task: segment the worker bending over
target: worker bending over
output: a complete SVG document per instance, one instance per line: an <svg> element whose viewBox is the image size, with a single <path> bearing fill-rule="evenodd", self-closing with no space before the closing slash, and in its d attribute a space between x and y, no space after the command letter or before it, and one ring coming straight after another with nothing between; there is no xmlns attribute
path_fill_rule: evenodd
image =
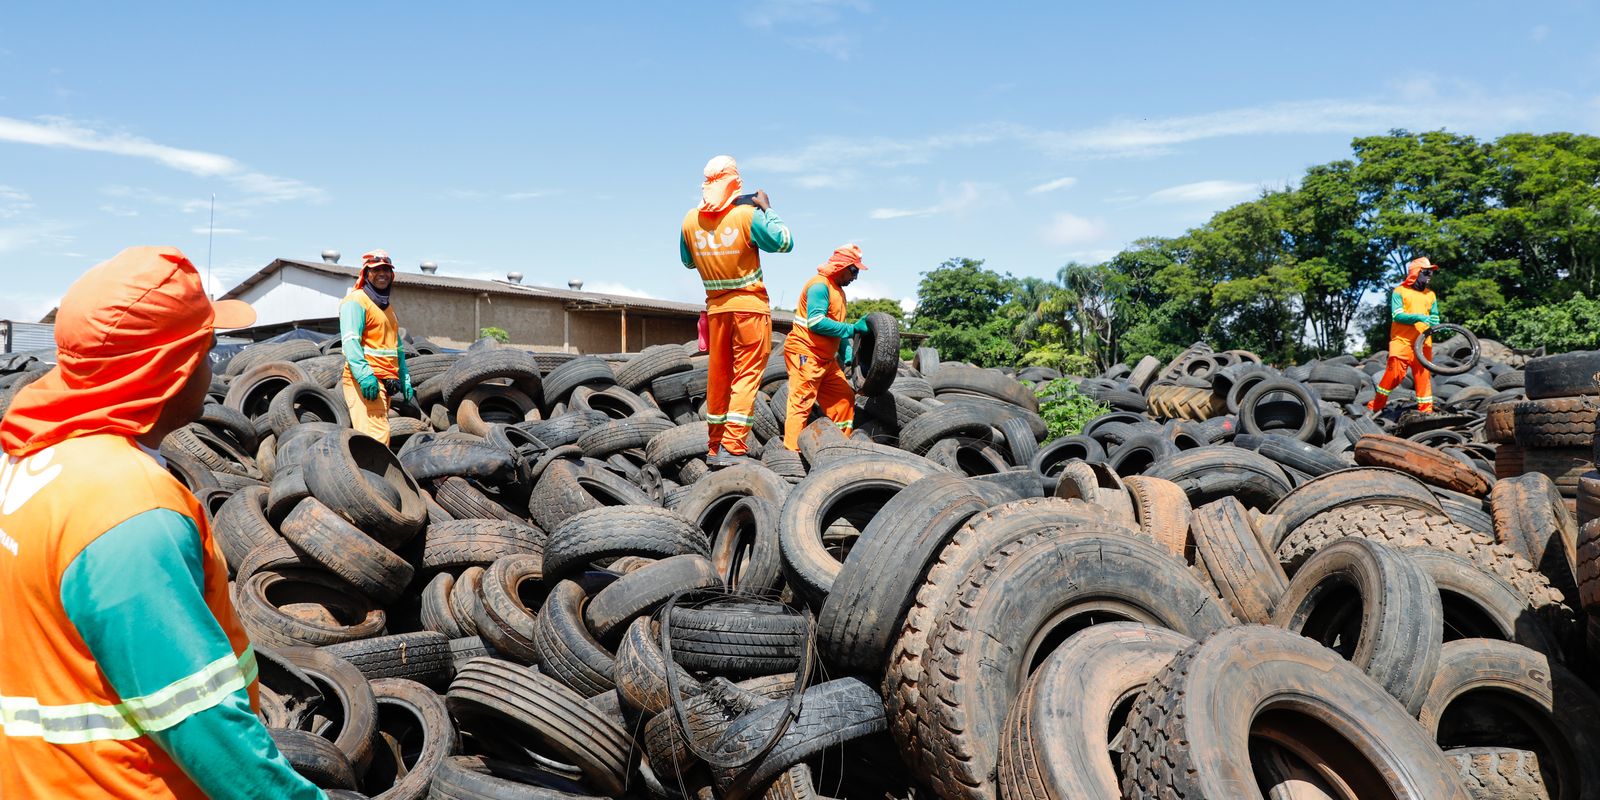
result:
<svg viewBox="0 0 1600 800"><path fill-rule="evenodd" d="M844 322L847 302L842 288L852 283L866 266L862 263L860 248L854 244L847 244L836 249L827 262L818 267L817 274L803 288L797 307L794 325L785 342L783 352L788 375L788 399L784 444L789 450L797 450L800 432L806 426L813 403L819 404L827 417L848 434L853 426L855 394L841 367L853 363L853 335L867 330L865 317L852 325Z"/></svg>
<svg viewBox="0 0 1600 800"><path fill-rule="evenodd" d="M742 183L733 157L717 155L705 165L701 204L684 216L680 236L680 258L685 267L698 270L707 294L709 357L706 401L708 429L707 463L716 469L744 460L756 396L771 348L771 320L768 296L764 285L759 252L788 253L794 247L789 229L772 209L764 191L740 198Z"/></svg>
<svg viewBox="0 0 1600 800"><path fill-rule="evenodd" d="M379 249L362 254L362 269L353 290L341 301L339 315L342 353L346 361L342 376L343 395L355 430L387 444L390 440L389 409L397 394L413 401L414 393L399 337L399 327L390 299L394 276L392 260L386 251Z"/></svg>
<svg viewBox="0 0 1600 800"><path fill-rule="evenodd" d="M1420 256L1409 263L1405 280L1393 289L1390 300L1391 322L1387 367L1376 389L1377 394L1367 407L1374 412L1382 411L1391 393L1403 380L1409 368L1413 376L1418 412L1429 413L1434 410L1431 388L1431 373L1417 361L1416 342L1430 327L1440 324L1439 306L1435 293L1428 287L1439 266ZM1424 357L1432 359L1431 342L1424 345Z"/></svg>
<svg viewBox="0 0 1600 800"><path fill-rule="evenodd" d="M214 329L251 325L255 312L239 301L208 302L198 272L175 247L136 247L92 269L70 287L57 312L58 366L17 393L0 428L0 636L7 654L0 658L0 798L321 798L323 793L289 766L256 716L256 657L230 600L227 567L199 502L162 465L157 449L166 434L199 418L209 389Z"/></svg>

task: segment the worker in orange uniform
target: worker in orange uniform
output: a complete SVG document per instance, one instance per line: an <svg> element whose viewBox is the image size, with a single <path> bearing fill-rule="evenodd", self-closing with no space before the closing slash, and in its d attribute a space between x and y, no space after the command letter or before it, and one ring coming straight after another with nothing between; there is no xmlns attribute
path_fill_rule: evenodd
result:
<svg viewBox="0 0 1600 800"><path fill-rule="evenodd" d="M209 302L194 266L174 247L135 247L90 270L67 291L55 318L59 365L17 393L0 426L0 633L7 654L0 658L0 798L322 798L324 793L290 767L255 714L257 659L230 599L228 569L199 501L163 467L157 448L168 433L199 418L211 383L210 353L216 329L251 325L255 312L240 301Z"/></svg>
<svg viewBox="0 0 1600 800"><path fill-rule="evenodd" d="M1376 389L1377 394L1367 407L1375 413L1385 408L1390 394L1403 380L1409 368L1413 376L1418 412L1429 413L1434 410L1431 388L1431 373L1416 360L1416 342L1430 327L1440 324L1439 305L1435 294L1428 286L1439 268L1424 256L1408 262L1406 279L1392 290L1390 301L1391 323L1387 367ZM1431 343L1424 345L1424 356L1432 359Z"/></svg>
<svg viewBox="0 0 1600 800"><path fill-rule="evenodd" d="M707 294L709 357L706 401L708 429L707 464L715 469L744 461L755 400L771 347L771 316L758 252L787 253L794 247L790 231L772 208L764 191L741 197L742 183L733 157L717 155L705 165L701 204L685 215L680 232L680 258L685 267L698 270Z"/></svg>
<svg viewBox="0 0 1600 800"><path fill-rule="evenodd" d="M397 395L414 401L414 392L399 341L399 325L390 301L394 275L392 260L386 251L379 249L362 254L362 270L352 291L341 301L339 317L342 354L346 362L342 377L343 394L355 430L387 444L390 438L389 409Z"/></svg>
<svg viewBox="0 0 1600 800"><path fill-rule="evenodd" d="M867 330L865 318L851 324L844 322L847 302L842 288L850 285L866 267L861 260L861 250L856 244L847 244L836 249L802 290L792 330L785 341L783 353L788 374L788 401L784 446L797 451L799 435L807 422L813 403L820 405L826 416L848 435L853 426L855 393L841 367L853 363L853 335Z"/></svg>

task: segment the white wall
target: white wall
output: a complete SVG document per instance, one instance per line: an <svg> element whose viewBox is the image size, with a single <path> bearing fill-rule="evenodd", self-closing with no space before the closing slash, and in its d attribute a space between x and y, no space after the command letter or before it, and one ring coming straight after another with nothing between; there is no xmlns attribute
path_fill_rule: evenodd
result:
<svg viewBox="0 0 1600 800"><path fill-rule="evenodd" d="M257 312L257 325L267 325L309 319L338 317L338 303L350 290L354 282L347 278L312 272L291 266L286 266L240 295L241 299L251 304Z"/></svg>

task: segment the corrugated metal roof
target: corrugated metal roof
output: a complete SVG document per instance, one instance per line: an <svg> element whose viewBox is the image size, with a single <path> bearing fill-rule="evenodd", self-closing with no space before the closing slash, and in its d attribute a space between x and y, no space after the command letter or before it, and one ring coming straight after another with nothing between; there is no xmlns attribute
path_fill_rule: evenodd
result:
<svg viewBox="0 0 1600 800"><path fill-rule="evenodd" d="M697 315L704 309L702 304L606 294L510 283L501 281L396 271L396 281L398 285L471 293L487 293L504 296L551 298L560 301L571 308L625 308L679 315ZM359 272L356 268L327 263L279 258L224 294L223 299L236 298L252 287L284 268L291 267L348 278L353 283Z"/></svg>
<svg viewBox="0 0 1600 800"><path fill-rule="evenodd" d="M11 353L40 350L54 350L56 346L53 333L54 325L50 324L19 322L0 320L0 352Z"/></svg>

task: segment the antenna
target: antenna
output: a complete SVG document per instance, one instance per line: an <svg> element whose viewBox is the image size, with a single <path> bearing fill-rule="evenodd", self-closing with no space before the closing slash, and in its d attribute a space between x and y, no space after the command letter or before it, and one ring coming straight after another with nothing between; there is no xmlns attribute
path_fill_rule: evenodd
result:
<svg viewBox="0 0 1600 800"><path fill-rule="evenodd" d="M210 218L208 228L207 275L207 283L211 299L215 299L214 288L212 281L212 248L214 233L215 203L215 194L212 192L210 203Z"/></svg>

